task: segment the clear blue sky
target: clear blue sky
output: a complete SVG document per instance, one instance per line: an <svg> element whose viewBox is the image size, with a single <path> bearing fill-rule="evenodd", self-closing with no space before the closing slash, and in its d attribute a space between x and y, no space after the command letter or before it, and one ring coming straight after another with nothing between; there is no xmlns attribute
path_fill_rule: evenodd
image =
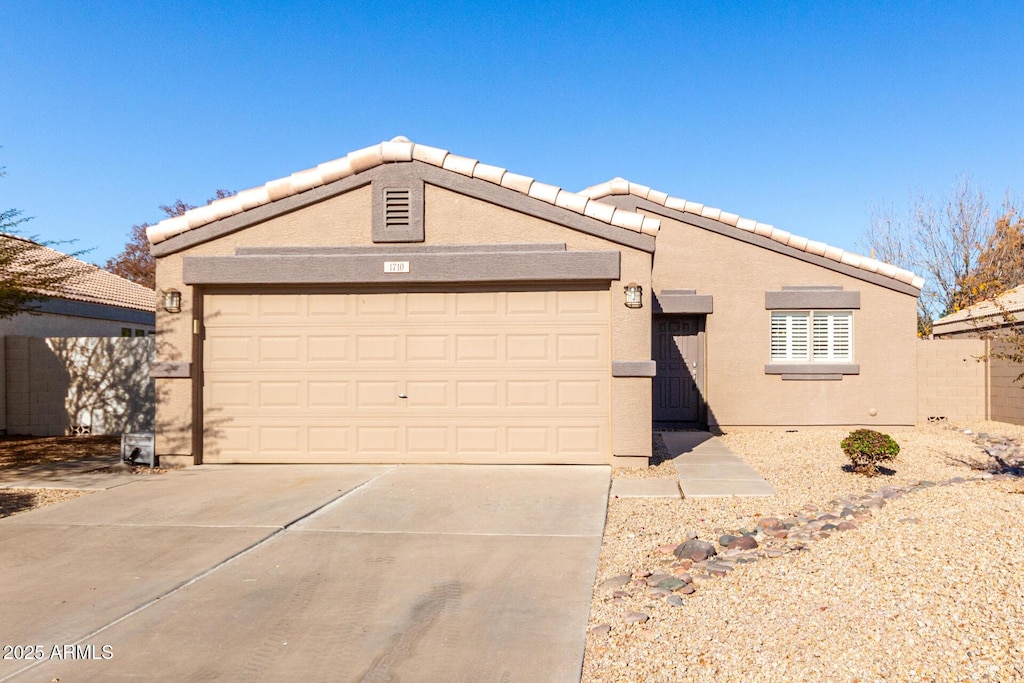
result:
<svg viewBox="0 0 1024 683"><path fill-rule="evenodd" d="M122 248L131 224L161 219L158 206L179 198L199 205L218 188L242 190L400 135L575 190L618 176L850 249L866 228L872 206L885 202L904 207L912 190L941 196L960 173L969 172L997 204L1007 188L1024 192L1024 49L1024 6L1018 2L762 3L504 3L276 2L44 2L6 1L0 14L0 161L8 175L0 180L0 208L18 208L36 218L22 229L48 240L75 239L100 264Z"/></svg>

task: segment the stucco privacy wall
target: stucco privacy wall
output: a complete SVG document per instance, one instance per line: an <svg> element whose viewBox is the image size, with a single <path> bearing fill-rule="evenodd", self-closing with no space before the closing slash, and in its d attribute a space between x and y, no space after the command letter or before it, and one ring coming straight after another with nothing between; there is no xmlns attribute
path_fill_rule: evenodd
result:
<svg viewBox="0 0 1024 683"><path fill-rule="evenodd" d="M640 211L662 219L652 280L655 292L665 289L695 289L698 295L709 294L714 297L714 313L707 315L705 396L709 423L720 427L804 425L912 425L916 419L916 298L797 258L685 223L662 214ZM770 311L765 309L765 292L781 290L783 286L835 285L860 293L860 308L854 311L854 363L859 364L859 375L844 375L841 380L788 380L764 372L770 357Z"/></svg>
<svg viewBox="0 0 1024 683"><path fill-rule="evenodd" d="M61 337L39 338L9 336L5 339L6 361L7 424L9 433L39 436L65 435L72 426L90 427L93 434L113 434L152 430L155 405L155 389L148 373L155 345L152 337L129 338L113 337Z"/></svg>
<svg viewBox="0 0 1024 683"><path fill-rule="evenodd" d="M156 330L153 325L96 318L48 313L29 314L25 313L0 321L0 388L6 386L6 368L5 345L2 340L9 335L32 337L51 337L71 335L79 336L112 337L119 337L122 328L141 329L148 331ZM7 408L5 391L0 391L0 433L9 428L6 421Z"/></svg>
<svg viewBox="0 0 1024 683"><path fill-rule="evenodd" d="M611 357L616 360L640 360L650 358L650 321L648 309L629 309L622 305L622 283L634 281L650 291L651 254L614 243L584 233L443 188L427 184L424 195L425 245L524 243L565 243L568 250L619 250L622 280L611 283ZM196 290L182 282L182 258L190 256L230 256L239 247L350 246L375 246L385 252L388 245L372 244L372 192L367 185L329 199L265 221L221 238L159 257L157 269L157 290L173 287L182 291L182 311L178 315L157 311L158 340L157 355L158 361L192 362L199 336L193 333L193 321L202 314L195 309ZM611 384L614 409L611 417L612 451L617 456L646 458L650 456L650 380L632 378L612 378ZM157 450L166 463L181 455L181 461L189 460L194 452L191 424L194 387L188 379L158 379ZM195 377L199 369L191 368Z"/></svg>
<svg viewBox="0 0 1024 683"><path fill-rule="evenodd" d="M979 339L920 339L918 343L918 422L923 423L940 417L949 421L986 419L989 415L988 402L989 388L988 365L977 360L986 354L986 341Z"/></svg>

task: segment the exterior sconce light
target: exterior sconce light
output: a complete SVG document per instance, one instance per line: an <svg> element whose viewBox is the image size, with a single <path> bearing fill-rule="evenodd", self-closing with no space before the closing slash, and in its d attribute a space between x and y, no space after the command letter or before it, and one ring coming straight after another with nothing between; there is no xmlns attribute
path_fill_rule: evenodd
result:
<svg viewBox="0 0 1024 683"><path fill-rule="evenodd" d="M175 289L162 290L162 306L167 313L179 313L181 310L181 292Z"/></svg>
<svg viewBox="0 0 1024 683"><path fill-rule="evenodd" d="M625 297L625 306L629 308L642 308L642 287L634 282L632 282L624 287Z"/></svg>

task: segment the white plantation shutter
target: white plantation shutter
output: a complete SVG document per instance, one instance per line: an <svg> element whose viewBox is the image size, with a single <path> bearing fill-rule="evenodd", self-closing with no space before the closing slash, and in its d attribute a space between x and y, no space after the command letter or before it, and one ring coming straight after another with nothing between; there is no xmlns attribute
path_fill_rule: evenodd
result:
<svg viewBox="0 0 1024 683"><path fill-rule="evenodd" d="M813 316L813 361L852 361L852 313L848 311L841 312L815 312Z"/></svg>
<svg viewBox="0 0 1024 683"><path fill-rule="evenodd" d="M809 361L809 312L773 312L771 318L771 361Z"/></svg>

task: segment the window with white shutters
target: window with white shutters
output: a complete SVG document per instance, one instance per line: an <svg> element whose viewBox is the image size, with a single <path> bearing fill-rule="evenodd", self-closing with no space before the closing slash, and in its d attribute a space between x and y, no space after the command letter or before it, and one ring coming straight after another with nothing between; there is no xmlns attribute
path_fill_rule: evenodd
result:
<svg viewBox="0 0 1024 683"><path fill-rule="evenodd" d="M777 311L771 313L771 362L853 362L852 340L852 311Z"/></svg>

